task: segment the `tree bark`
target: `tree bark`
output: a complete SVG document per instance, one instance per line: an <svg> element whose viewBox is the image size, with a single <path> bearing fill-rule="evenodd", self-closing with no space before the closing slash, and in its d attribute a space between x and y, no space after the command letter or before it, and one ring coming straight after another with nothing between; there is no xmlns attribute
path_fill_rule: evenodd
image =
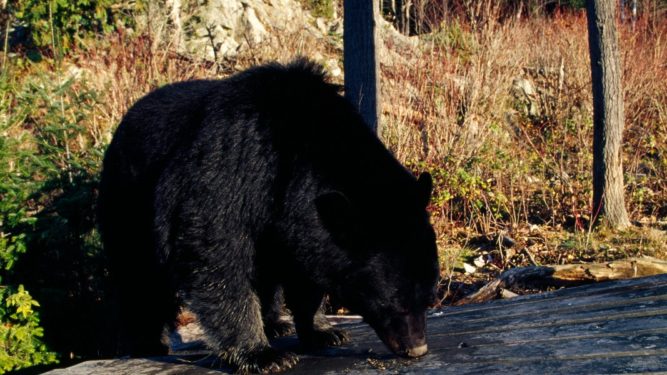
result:
<svg viewBox="0 0 667 375"><path fill-rule="evenodd" d="M378 82L379 66L377 56L377 23L379 4L378 0L365 1L353 0L344 0L344 59L345 81L345 97L358 109L366 123L374 132L378 132Z"/></svg>
<svg viewBox="0 0 667 375"><path fill-rule="evenodd" d="M631 225L625 207L623 173L621 151L624 120L623 95L621 80L621 72L615 20L615 0L587 0L587 12L594 112L593 167L593 218L604 217L611 228L622 229Z"/></svg>

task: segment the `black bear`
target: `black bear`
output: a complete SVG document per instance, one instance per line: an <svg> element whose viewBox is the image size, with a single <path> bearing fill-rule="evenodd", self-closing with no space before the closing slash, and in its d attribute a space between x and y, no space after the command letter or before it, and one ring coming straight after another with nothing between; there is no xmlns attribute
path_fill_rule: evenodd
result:
<svg viewBox="0 0 667 375"><path fill-rule="evenodd" d="M268 338L295 330L304 347L339 345L349 340L345 332L328 324L319 309L325 292L362 316L390 349L399 355L416 357L425 353L425 311L432 302L439 271L434 233L426 209L433 186L428 173L416 178L395 159L333 84L328 83L321 66L301 58L285 66L277 63L256 67L223 80L206 80L177 83L156 90L139 100L123 118L105 155L99 193L99 219L102 238L109 257L112 278L117 286L120 350L132 355L151 355L165 351L160 339L164 326L173 321L179 306L184 305L198 316L213 352L242 371L274 372L294 366L296 355L271 348ZM293 316L294 326L279 319L282 296Z"/></svg>

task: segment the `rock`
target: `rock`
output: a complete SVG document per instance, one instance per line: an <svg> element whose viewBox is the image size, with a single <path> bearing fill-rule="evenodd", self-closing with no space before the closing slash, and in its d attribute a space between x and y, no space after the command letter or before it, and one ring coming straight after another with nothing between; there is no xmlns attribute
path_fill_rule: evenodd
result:
<svg viewBox="0 0 667 375"><path fill-rule="evenodd" d="M480 256L474 259L473 263L476 267L481 268L485 266L488 262L487 260L489 260L484 255L480 255Z"/></svg>
<svg viewBox="0 0 667 375"><path fill-rule="evenodd" d="M211 61L232 58L243 52L264 43L271 43L278 35L289 33L307 32L317 37L325 36L328 28L326 20L315 20L301 5L297 0L155 0L155 5L144 18L137 23L150 27L155 38L164 41L169 41L178 52Z"/></svg>
<svg viewBox="0 0 667 375"><path fill-rule="evenodd" d="M323 35L328 33L328 26L324 18L320 17L319 16L316 20L316 25L318 29Z"/></svg>
<svg viewBox="0 0 667 375"><path fill-rule="evenodd" d="M136 21L140 27L149 27L156 43L167 42L179 53L210 61L221 61L235 57L260 45L277 45L280 37L291 34L300 35L306 33L311 37L333 43L333 49L342 50L343 21L341 17L326 18L320 17L316 18L303 8L298 0L154 0L148 14ZM415 52L420 48L421 42L417 36L411 37L401 34L386 20L381 17L378 21L378 33L383 45L379 58L382 65L412 64L421 55ZM338 75L340 68L330 67L329 61L323 61L334 76Z"/></svg>
<svg viewBox="0 0 667 375"><path fill-rule="evenodd" d="M411 64L410 59L419 55L414 52L418 50L420 42L419 38L415 36L411 37L402 34L395 29L393 25L382 18L379 19L378 26L379 37L382 42L382 48L380 48L380 54L379 58L380 62L383 66L391 67L397 65L402 65Z"/></svg>
<svg viewBox="0 0 667 375"><path fill-rule="evenodd" d="M503 299L507 299L512 298L520 296L519 295L507 289L501 288L500 293L500 297Z"/></svg>
<svg viewBox="0 0 667 375"><path fill-rule="evenodd" d="M463 263L463 266L466 274L472 274L476 272L477 268L474 266L467 263Z"/></svg>
<svg viewBox="0 0 667 375"><path fill-rule="evenodd" d="M532 82L526 79L522 78L515 78L513 81L513 89L517 94L522 95L526 97L532 97L536 95L536 91Z"/></svg>
<svg viewBox="0 0 667 375"><path fill-rule="evenodd" d="M342 70L339 66L338 61L335 59L328 59L325 63L324 65L327 71L331 77L338 77L342 75L343 74Z"/></svg>
<svg viewBox="0 0 667 375"><path fill-rule="evenodd" d="M267 31L259 20L253 8L246 8L244 13L244 17L246 32L253 44L259 44L266 37Z"/></svg>
<svg viewBox="0 0 667 375"><path fill-rule="evenodd" d="M525 103L526 105L527 114L530 116L537 116L539 112L539 109L537 101L537 91L534 85L530 80L523 78L518 77L513 80L512 87L512 94L518 99Z"/></svg>

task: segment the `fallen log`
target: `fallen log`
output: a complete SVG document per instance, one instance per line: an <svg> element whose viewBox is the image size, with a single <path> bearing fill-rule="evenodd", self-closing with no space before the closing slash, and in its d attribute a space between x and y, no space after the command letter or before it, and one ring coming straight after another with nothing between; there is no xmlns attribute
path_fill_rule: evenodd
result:
<svg viewBox="0 0 667 375"><path fill-rule="evenodd" d="M667 262L653 257L644 256L630 258L602 263L555 265L520 267L506 270L495 280L489 283L476 292L454 303L455 306L489 301L498 298L503 290L518 286L541 289L553 287L573 286L596 282L633 278L667 273Z"/></svg>

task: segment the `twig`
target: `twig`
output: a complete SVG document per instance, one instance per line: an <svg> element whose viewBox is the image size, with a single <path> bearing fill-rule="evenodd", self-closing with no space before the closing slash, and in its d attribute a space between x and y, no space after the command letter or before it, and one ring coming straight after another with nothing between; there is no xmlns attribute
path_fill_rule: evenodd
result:
<svg viewBox="0 0 667 375"><path fill-rule="evenodd" d="M535 266L539 266L539 265L535 260L533 256L528 249L529 248L524 247L522 250L523 253L527 256L531 263L532 264Z"/></svg>

